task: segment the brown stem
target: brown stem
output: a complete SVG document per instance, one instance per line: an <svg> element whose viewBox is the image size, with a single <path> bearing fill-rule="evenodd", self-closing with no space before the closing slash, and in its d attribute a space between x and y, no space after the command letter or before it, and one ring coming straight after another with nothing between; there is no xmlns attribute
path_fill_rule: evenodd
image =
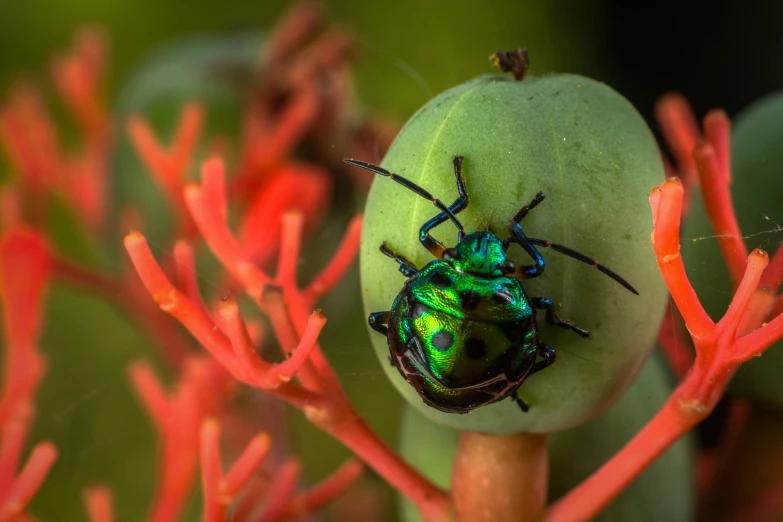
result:
<svg viewBox="0 0 783 522"><path fill-rule="evenodd" d="M540 520L546 505L548 477L548 461L545 435L523 433L511 435L488 435L464 430L461 435L452 473L451 491L458 522L520 522Z"/></svg>
<svg viewBox="0 0 783 522"><path fill-rule="evenodd" d="M516 50L502 51L497 52L490 56L490 60L494 66L498 67L504 72L511 72L514 77L515 81L523 81L525 78L530 65L529 57L526 48L521 48Z"/></svg>

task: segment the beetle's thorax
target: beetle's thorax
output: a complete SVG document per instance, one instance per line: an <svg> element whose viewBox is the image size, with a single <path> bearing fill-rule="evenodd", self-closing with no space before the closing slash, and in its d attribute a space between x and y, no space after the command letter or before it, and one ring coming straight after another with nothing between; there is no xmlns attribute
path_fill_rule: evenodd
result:
<svg viewBox="0 0 783 522"><path fill-rule="evenodd" d="M487 231L469 233L460 241L454 249L456 256L446 260L455 270L480 276L493 278L504 276L503 266L507 258L503 249L503 245L499 238L492 233Z"/></svg>

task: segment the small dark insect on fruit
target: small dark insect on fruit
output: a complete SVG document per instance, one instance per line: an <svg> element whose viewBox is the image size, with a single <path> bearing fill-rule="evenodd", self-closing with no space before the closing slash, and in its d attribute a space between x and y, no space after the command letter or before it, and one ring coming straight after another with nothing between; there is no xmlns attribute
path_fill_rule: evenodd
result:
<svg viewBox="0 0 783 522"><path fill-rule="evenodd" d="M588 256L549 241L527 237L519 222L545 198L542 192L537 193L531 202L521 207L508 223L509 237L502 241L490 231L466 233L456 215L468 206L469 200L462 171L463 156L454 156L453 163L459 197L448 207L424 189L405 178L375 165L347 158L348 163L390 178L434 204L441 211L421 227L419 237L422 244L436 259L419 269L384 243L379 250L399 263L399 271L408 279L389 310L369 315L369 325L387 338L392 363L429 406L448 413L467 413L476 408L511 397L524 412L530 407L517 397L516 391L526 378L555 362L555 349L539 341L535 309L545 310L547 323L571 330L583 337L589 337L589 331L557 316L553 302L545 297L528 297L521 282L542 275L546 263L536 247L546 247L593 266L635 294L639 293L617 274ZM448 249L430 235L431 229L449 220L458 228L458 244ZM519 245L532 260L531 265L517 266L505 255L511 243Z"/></svg>

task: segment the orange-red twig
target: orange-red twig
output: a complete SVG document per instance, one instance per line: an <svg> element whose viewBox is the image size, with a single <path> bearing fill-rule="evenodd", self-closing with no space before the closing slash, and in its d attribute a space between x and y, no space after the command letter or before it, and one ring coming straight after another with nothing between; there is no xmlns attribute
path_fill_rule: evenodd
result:
<svg viewBox="0 0 783 522"><path fill-rule="evenodd" d="M22 228L11 228L0 237L0 298L3 308L3 326L5 338L5 377L0 403L0 521L5 522L22 516L23 511L46 477L57 456L57 450L50 442L42 442L34 447L30 456L20 471L19 467L28 434L35 416L35 395L44 372L45 362L37 347L46 288L49 278L49 257L43 238L33 230Z"/></svg>
<svg viewBox="0 0 783 522"><path fill-rule="evenodd" d="M224 476L221 488L225 495L235 496L243 486L247 484L251 478L252 473L256 470L270 448L270 438L265 434L259 434L253 438L240 456L228 472Z"/></svg>
<svg viewBox="0 0 783 522"><path fill-rule="evenodd" d="M361 475L363 471L363 466L359 461L352 459L345 463L335 472L320 483L309 490L299 494L293 499L287 513L294 515L317 512L322 507L339 496L349 488Z"/></svg>
<svg viewBox="0 0 783 522"><path fill-rule="evenodd" d="M224 476L220 459L220 428L218 422L208 418L201 426L201 447L202 479L204 495L204 522L223 522L226 518L226 509L233 502L234 498L250 479L253 472L258 466L269 449L269 437L264 434L259 435L253 438L228 474Z"/></svg>
<svg viewBox="0 0 783 522"><path fill-rule="evenodd" d="M768 325L749 333L751 321L743 318L751 316L757 327L768 310L767 290L758 288L762 272L769 262L764 251L754 250L748 257L743 277L739 282L734 298L724 316L717 324L713 324L702 308L684 274L684 266L679 254L679 226L682 210L683 188L678 179L672 178L653 191L650 197L654 224L653 245L661 272L693 338L696 354L694 366L660 411L640 433L598 471L554 505L546 516L548 521L578 521L591 519L671 444L708 415L714 408L739 364L751 356L758 355L771 343L783 337L783 318L777 318Z"/></svg>
<svg viewBox="0 0 783 522"><path fill-rule="evenodd" d="M683 212L687 216L690 194L698 182L696 166L693 156L693 150L701 138L698 123L688 102L683 96L677 93L671 93L661 97L655 107L655 116L662 133L664 139L676 162L676 174L682 181L686 194Z"/></svg>
<svg viewBox="0 0 783 522"><path fill-rule="evenodd" d="M8 522L21 515L24 509L38 490L45 479L51 467L57 458L58 452L55 446L48 442L42 442L35 447L26 463L12 485L5 493L0 502L0 522Z"/></svg>
<svg viewBox="0 0 783 522"><path fill-rule="evenodd" d="M679 379L683 379L692 365L695 357L692 347L688 343L686 335L681 329L679 322L679 313L674 307L670 300L659 331L658 338L658 343L672 370Z"/></svg>
<svg viewBox="0 0 783 522"><path fill-rule="evenodd" d="M179 213L179 218L185 218L181 189L201 131L204 109L199 103L189 102L183 106L171 146L167 149L161 146L146 119L138 115L132 116L127 123L127 132L138 153L156 182L168 198L173 209Z"/></svg>
<svg viewBox="0 0 783 522"><path fill-rule="evenodd" d="M338 249L327 266L317 275L304 292L305 297L308 301L315 302L322 296L329 292L343 276L352 263L359 248L363 215L359 214L352 219Z"/></svg>
<svg viewBox="0 0 783 522"><path fill-rule="evenodd" d="M114 518L113 497L111 492L106 486L98 486L85 489L84 494L84 503L87 511L89 522L113 522Z"/></svg>
<svg viewBox="0 0 783 522"><path fill-rule="evenodd" d="M130 369L131 381L152 419L162 443L160 465L160 481L148 520L155 522L167 522L178 518L193 486L198 458L198 432L202 421L210 412L216 389L212 374L214 362L193 358L185 367L185 373L175 391L168 397L150 368L145 363L135 363Z"/></svg>
<svg viewBox="0 0 783 522"><path fill-rule="evenodd" d="M293 499L301 470L300 463L295 460L289 460L277 471L270 488L267 496L268 502L263 514L259 517L258 522L275 522L281 519L286 510L287 505Z"/></svg>
<svg viewBox="0 0 783 522"><path fill-rule="evenodd" d="M747 252L736 218L729 191L728 176L722 165L723 161L719 157L714 147L709 144L702 144L695 149L694 156L698 169L706 210L712 225L735 288L741 279L744 271ZM722 131L728 133L728 124L722 127ZM715 118L721 117L728 121L725 115L714 115ZM723 136L715 137L723 142Z"/></svg>
<svg viewBox="0 0 783 522"><path fill-rule="evenodd" d="M52 68L55 84L64 100L89 137L94 140L101 140L107 135L108 118L105 109L100 102L100 89L107 47L105 35L96 28L87 28L78 34L73 50L68 54L55 60Z"/></svg>
<svg viewBox="0 0 783 522"><path fill-rule="evenodd" d="M450 515L450 505L446 494L410 467L378 438L350 406L337 378L315 341L317 331L323 325L318 315L312 316L312 303L295 284L295 267L278 267L278 277L274 280L284 288L273 286L273 279L253 264L234 237L225 222L226 217L220 209L225 208L225 196L222 165L219 160L211 160L204 165L204 182L201 186L193 184L185 187L185 199L194 221L210 249L256 303L267 313L284 352L293 354L292 358L274 369L278 385L270 387L266 379L269 363L259 358L252 345L246 327L232 299L221 304L220 313L229 338L226 338L208 317L197 313L197 306L184 294L172 286L152 257L143 237L134 233L126 236L125 245L144 284L163 309L179 319L210 352L239 380L274 394L302 409L313 423L342 442L417 505L428 521L442 521ZM286 241L281 250L282 263L296 263L303 221L295 214L289 214L284 224ZM349 245L338 250L341 256L354 249L350 239ZM295 374L299 384L285 381ZM342 259L339 265L348 266Z"/></svg>

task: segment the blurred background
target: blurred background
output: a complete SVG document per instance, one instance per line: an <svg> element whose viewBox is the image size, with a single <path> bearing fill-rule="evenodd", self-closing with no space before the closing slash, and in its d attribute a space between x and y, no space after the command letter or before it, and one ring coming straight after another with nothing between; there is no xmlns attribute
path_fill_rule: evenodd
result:
<svg viewBox="0 0 783 522"><path fill-rule="evenodd" d="M604 81L629 99L655 129L652 113L655 100L668 90L683 92L700 116L713 107L724 107L731 116L762 96L783 87L783 40L780 36L783 3L774 0L713 3L666 0L645 4L616 0L514 0L485 2L400 0L370 3L363 0L324 1L328 20L356 37L356 87L362 110L402 123L432 96L476 76L493 72L486 57L494 51L525 46L530 52L533 74L571 71ZM124 371L128 361L141 357L155 361L158 356L143 336L110 304L68 288L55 287L49 300L43 349L51 364L41 392L33 440L52 439L61 449L61 457L32 507L42 520L82 520L81 489L99 480L115 488L118 511L123 520L141 520L153 490L155 439L148 421L128 387ZM0 90L24 75L43 80L48 73L47 65L54 53L67 47L78 29L89 24L103 28L110 38L109 82L106 91L110 104L123 114L133 94L127 91L158 49L180 39L240 33L263 37L290 4L284 1L251 2L232 0L204 4L174 0L30 0L3 3L0 19ZM358 273L355 268L323 306L333 328L325 330L324 347L361 413L394 445L400 404L396 392L385 381L370 348L359 296ZM306 481L316 481L335 468L348 454L338 445L306 424L299 413L266 405L289 419L291 437L287 451L303 456ZM349 215L362 203L352 200L328 222L314 252L327 252L338 240ZM366 487L393 511L391 494L371 478ZM171 128L180 105L157 117L162 128ZM198 520L200 511L197 494L191 503L187 520ZM215 288L219 283L204 275L204 285ZM305 273L321 264L305 260ZM158 255L166 255L162 245L152 245ZM237 401L262 399L238 396Z"/></svg>

